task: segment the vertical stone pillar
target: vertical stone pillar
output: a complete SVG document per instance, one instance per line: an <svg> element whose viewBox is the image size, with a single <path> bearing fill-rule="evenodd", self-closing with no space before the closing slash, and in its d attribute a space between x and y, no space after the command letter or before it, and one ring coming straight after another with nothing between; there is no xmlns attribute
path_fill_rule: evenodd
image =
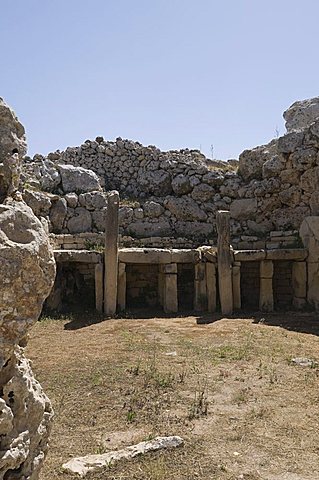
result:
<svg viewBox="0 0 319 480"><path fill-rule="evenodd" d="M308 251L307 264L307 301L319 312L319 216L311 216L304 219L300 227L300 236L305 247Z"/></svg>
<svg viewBox="0 0 319 480"><path fill-rule="evenodd" d="M292 285L294 298L293 299L293 303L294 307L298 309L302 309L306 305L307 289L307 263L304 261L295 261L292 265Z"/></svg>
<svg viewBox="0 0 319 480"><path fill-rule="evenodd" d="M217 211L217 222L218 242L217 247L218 265L219 294L220 298L221 310L223 315L231 315L233 311L232 273L232 257L230 247L230 211Z"/></svg>
<svg viewBox="0 0 319 480"><path fill-rule="evenodd" d="M207 310L207 299L206 276L206 270L205 263L196 263L195 266L195 293L194 306L194 310L199 312Z"/></svg>
<svg viewBox="0 0 319 480"><path fill-rule="evenodd" d="M117 191L111 191L108 196L107 210L106 215L105 242L105 265L104 288L104 313L107 315L112 315L116 314L117 296L118 266L118 221L119 199L119 195Z"/></svg>
<svg viewBox="0 0 319 480"><path fill-rule="evenodd" d="M264 260L260 262L260 290L259 307L261 311L267 312L271 312L274 310L273 287L272 283L273 275L273 262L270 260Z"/></svg>
<svg viewBox="0 0 319 480"><path fill-rule="evenodd" d="M241 308L241 288L240 283L241 279L240 274L240 270L241 262L235 262L233 263L232 272L232 276L233 298L233 304L234 310L240 310Z"/></svg>
<svg viewBox="0 0 319 480"><path fill-rule="evenodd" d="M216 267L214 263L208 262L205 264L206 268L206 280L207 302L207 306L208 312L212 313L216 311Z"/></svg>
<svg viewBox="0 0 319 480"><path fill-rule="evenodd" d="M119 261L118 270L118 281L117 300L117 304L119 311L124 311L126 308L126 263L120 262Z"/></svg>
<svg viewBox="0 0 319 480"><path fill-rule="evenodd" d="M103 312L103 289L104 291L103 284L103 263L97 263L95 267L95 302L96 310L101 313Z"/></svg>
<svg viewBox="0 0 319 480"><path fill-rule="evenodd" d="M163 297L163 307L165 313L176 313L178 310L178 303L177 280L177 266L176 262L171 264L167 264L163 265L164 276Z"/></svg>
<svg viewBox="0 0 319 480"><path fill-rule="evenodd" d="M163 308L164 304L164 283L165 285L164 276L165 276L164 269L163 265L160 264L159 266L158 281L158 297L159 303Z"/></svg>

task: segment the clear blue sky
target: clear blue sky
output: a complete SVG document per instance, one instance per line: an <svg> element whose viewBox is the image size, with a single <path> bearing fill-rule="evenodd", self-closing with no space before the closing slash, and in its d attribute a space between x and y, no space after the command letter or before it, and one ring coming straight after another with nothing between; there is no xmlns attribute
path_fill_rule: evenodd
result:
<svg viewBox="0 0 319 480"><path fill-rule="evenodd" d="M164 150L175 148L199 148L210 157L210 145L214 144L214 156L221 159L234 158L244 149L268 142L275 134L276 125L284 133L282 113L293 101L319 95L318 28L319 0L38 0L0 0L0 38L1 52L0 95L13 107L26 128L30 154L42 153L77 145L86 139L102 135L109 140L119 136L155 145Z"/></svg>

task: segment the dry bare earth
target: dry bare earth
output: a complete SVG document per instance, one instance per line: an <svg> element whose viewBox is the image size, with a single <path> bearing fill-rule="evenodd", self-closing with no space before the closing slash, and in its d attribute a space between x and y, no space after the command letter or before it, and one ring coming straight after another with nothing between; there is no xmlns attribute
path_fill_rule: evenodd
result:
<svg viewBox="0 0 319 480"><path fill-rule="evenodd" d="M91 316L83 315L74 319L44 319L33 328L27 352L33 363L34 371L53 403L56 414L50 449L41 480L70 479L72 475L62 472L61 465L74 456L105 452L160 435L181 435L185 440L184 448L152 454L108 467L103 473L89 475L88 479L141 480L187 479L302 480L319 479L319 430L318 426L319 412L318 368L315 363L307 368L291 364L292 357L306 357L319 361L318 318L305 316L268 317L257 324L251 319L222 319L210 324L197 324L196 317L179 318L115 319L99 322Z"/></svg>

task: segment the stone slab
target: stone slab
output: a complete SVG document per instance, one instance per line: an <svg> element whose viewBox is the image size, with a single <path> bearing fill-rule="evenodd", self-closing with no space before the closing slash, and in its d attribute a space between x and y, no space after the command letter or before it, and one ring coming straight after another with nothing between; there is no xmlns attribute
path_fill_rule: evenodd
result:
<svg viewBox="0 0 319 480"><path fill-rule="evenodd" d="M266 257L266 252L263 248L259 250L235 250L234 253L234 257L235 261L241 261L239 262L246 261L261 261L265 259Z"/></svg>
<svg viewBox="0 0 319 480"><path fill-rule="evenodd" d="M97 252L85 250L54 250L54 256L57 263L61 263L74 262L81 263L96 264L102 262L103 254Z"/></svg>

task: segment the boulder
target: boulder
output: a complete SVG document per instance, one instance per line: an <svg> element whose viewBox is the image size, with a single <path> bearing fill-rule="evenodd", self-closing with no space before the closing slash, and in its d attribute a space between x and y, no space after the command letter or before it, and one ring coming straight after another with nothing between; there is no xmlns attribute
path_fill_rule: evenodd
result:
<svg viewBox="0 0 319 480"><path fill-rule="evenodd" d="M80 207L78 207L74 209L74 215L69 219L67 223L67 227L69 231L71 234L80 233L91 231L92 223L92 218L90 212L84 208Z"/></svg>
<svg viewBox="0 0 319 480"><path fill-rule="evenodd" d="M176 197L169 197L166 202L165 206L178 220L193 221L204 221L207 219L207 215L198 205L194 200L188 197L174 198Z"/></svg>
<svg viewBox="0 0 319 480"><path fill-rule="evenodd" d="M246 199L241 199L235 200L231 203L230 208L230 214L232 219L239 220L243 220L252 219L256 215L257 209L257 198L248 198Z"/></svg>
<svg viewBox="0 0 319 480"><path fill-rule="evenodd" d="M16 151L20 157L25 156L27 148L25 134L25 130L23 126L19 121L17 117L11 108L6 104L4 100L0 97L0 159L1 163L5 157L9 154L10 155Z"/></svg>
<svg viewBox="0 0 319 480"><path fill-rule="evenodd" d="M158 237L171 236L172 230L170 223L164 220L157 223L145 222L141 221L132 223L128 226L127 230L129 234L137 237L144 238L158 236Z"/></svg>
<svg viewBox="0 0 319 480"><path fill-rule="evenodd" d="M246 150L241 153L239 157L239 163L238 172L241 177L245 180L258 179L262 179L262 168L264 163L272 158L276 152L275 141L271 141L268 145L259 146L255 148L250 150Z"/></svg>
<svg viewBox="0 0 319 480"><path fill-rule="evenodd" d="M192 191L192 187L190 183L189 177L183 174L180 174L173 178L172 183L172 188L175 194L178 195L182 195L190 193Z"/></svg>
<svg viewBox="0 0 319 480"><path fill-rule="evenodd" d="M201 184L195 186L193 190L191 195L193 199L202 203L209 201L214 195L215 194L215 190L210 186L205 183L201 183Z"/></svg>
<svg viewBox="0 0 319 480"><path fill-rule="evenodd" d="M80 167L76 167L71 165L58 165L58 170L61 176L63 192L68 193L74 192L77 193L84 193L88 192L101 190L101 188L98 176L92 171L88 169Z"/></svg>
<svg viewBox="0 0 319 480"><path fill-rule="evenodd" d="M161 204L158 203L153 201L146 201L143 206L145 215L150 218L157 218L161 216L164 211L164 209Z"/></svg>
<svg viewBox="0 0 319 480"><path fill-rule="evenodd" d="M319 118L319 97L315 97L313 98L295 102L282 114L286 122L285 126L288 132L298 131L307 127L314 121Z"/></svg>
<svg viewBox="0 0 319 480"><path fill-rule="evenodd" d="M40 385L34 378L32 371L19 343L24 344L27 333L31 326L39 317L43 303L52 288L55 275L55 261L48 237L41 224L32 211L24 202L7 199L0 206L0 261L1 267L0 288L0 389L2 393L0 400L0 431L1 443L0 478L22 478L32 480L38 479L40 469L48 447L48 439L53 412L51 405Z"/></svg>
<svg viewBox="0 0 319 480"><path fill-rule="evenodd" d="M91 192L80 194L78 198L79 202L79 204L89 210L93 210L105 208L107 205L107 196L104 192L98 191L94 192Z"/></svg>
<svg viewBox="0 0 319 480"><path fill-rule="evenodd" d="M168 195L172 192L171 177L169 173L163 170L158 170L156 171L146 171L141 174L138 180L139 188L140 186L141 191L149 194L153 194L159 197Z"/></svg>
<svg viewBox="0 0 319 480"><path fill-rule="evenodd" d="M64 198L60 198L55 202L50 211L50 219L53 229L54 233L60 233L63 228L65 219L67 214L67 202Z"/></svg>
<svg viewBox="0 0 319 480"><path fill-rule="evenodd" d="M36 216L48 216L52 204L50 196L46 193L39 191L28 190L26 189L23 193L23 199L26 203L32 210Z"/></svg>

